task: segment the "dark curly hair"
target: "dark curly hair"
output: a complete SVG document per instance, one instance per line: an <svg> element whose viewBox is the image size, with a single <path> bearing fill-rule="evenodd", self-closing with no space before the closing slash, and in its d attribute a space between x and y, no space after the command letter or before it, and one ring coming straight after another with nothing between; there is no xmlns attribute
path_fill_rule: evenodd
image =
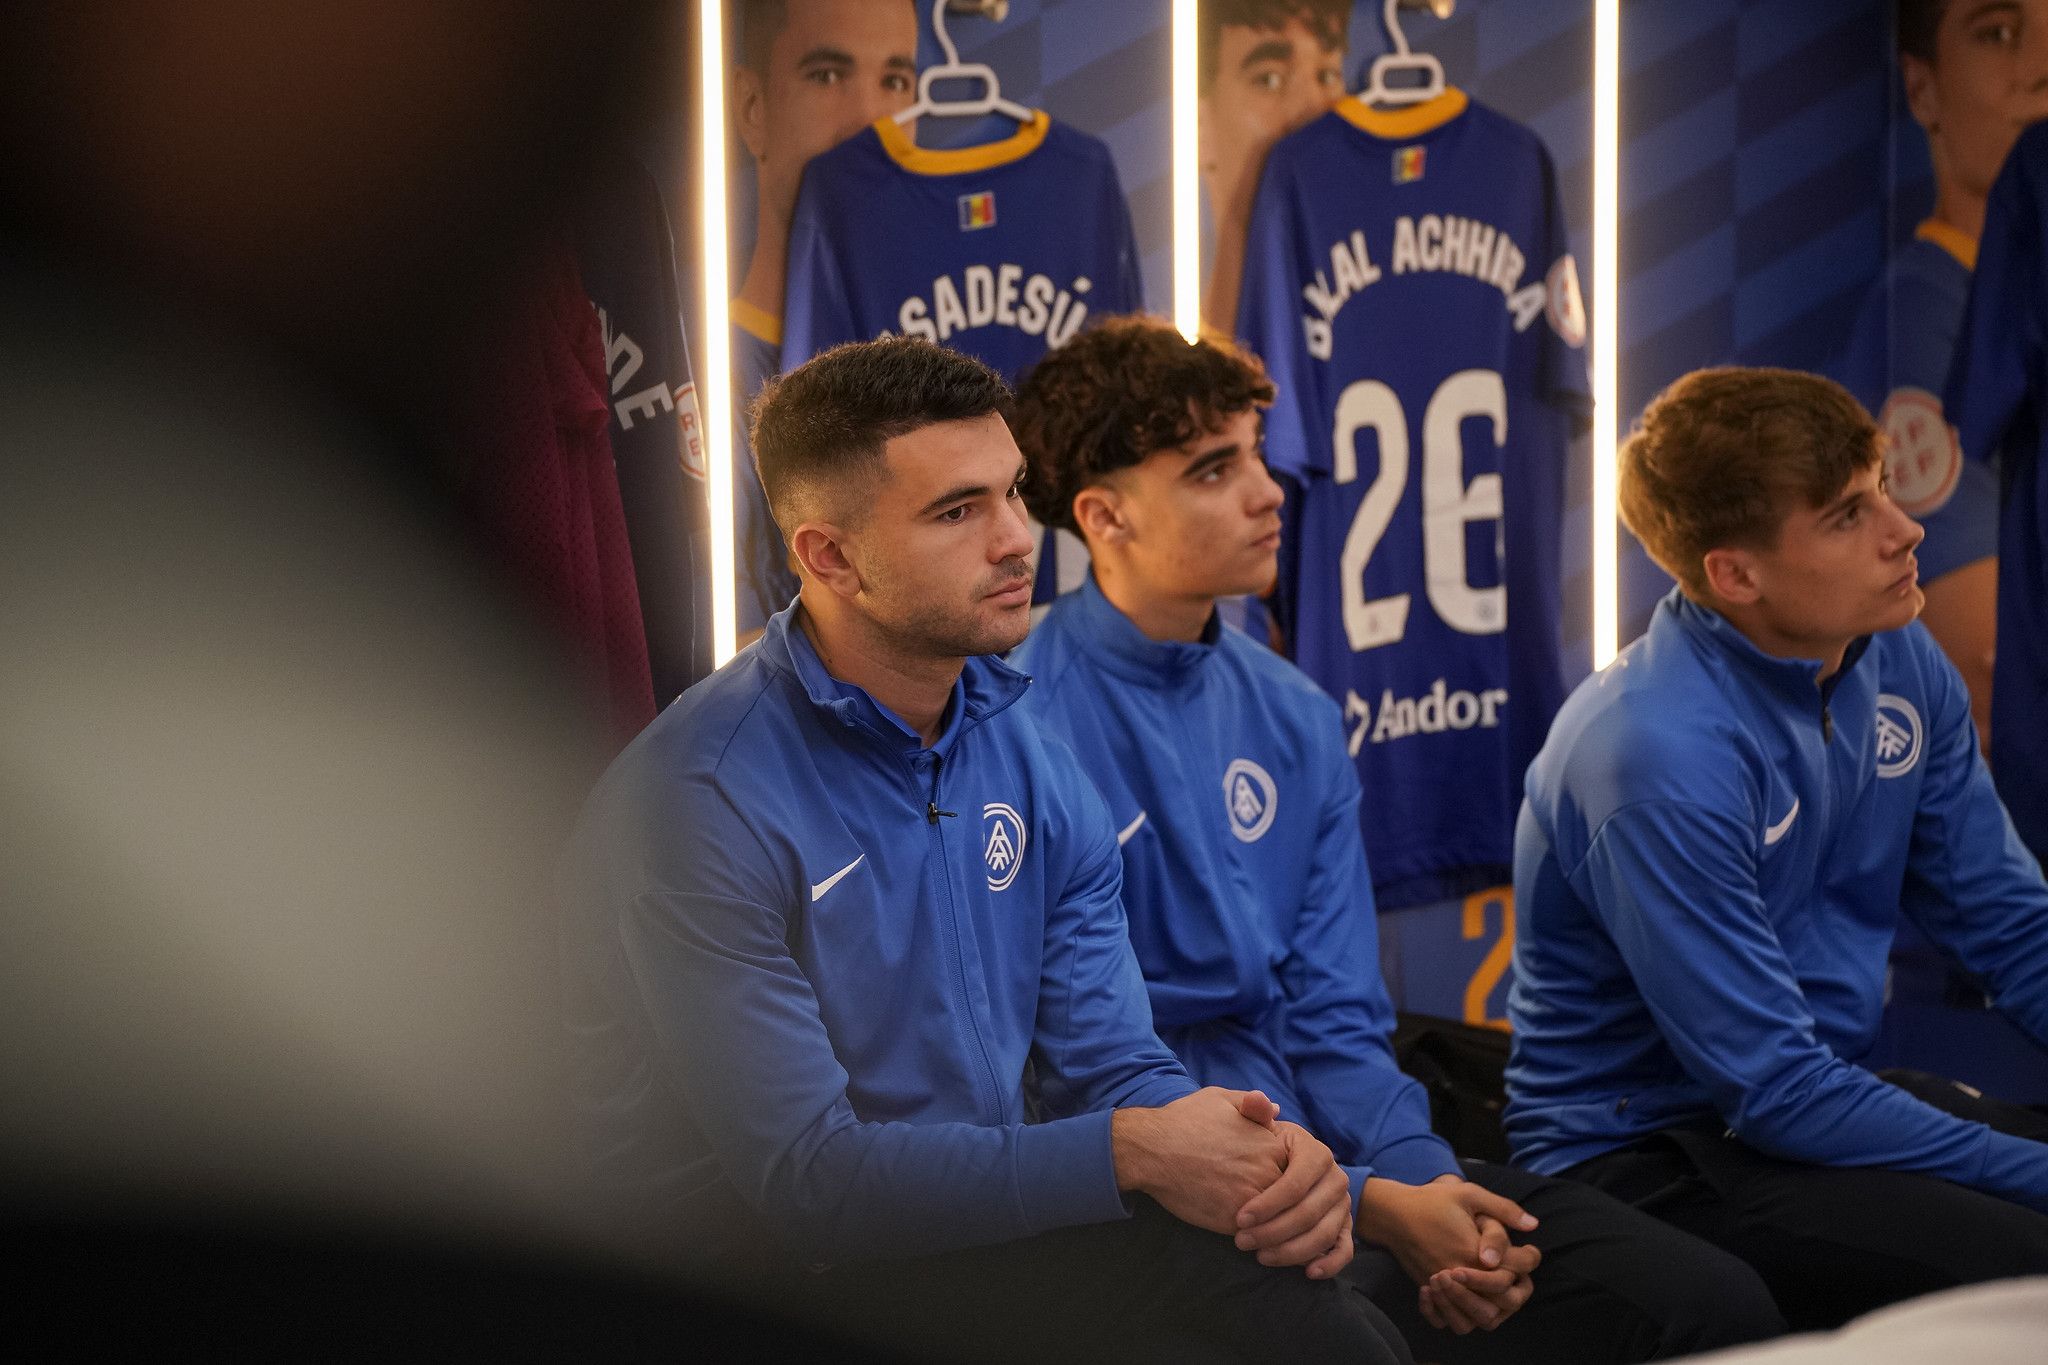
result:
<svg viewBox="0 0 2048 1365"><path fill-rule="evenodd" d="M1173 325L1158 317L1135 315L1107 319L1043 358L1020 385L1010 425L1028 465L1023 491L1028 508L1041 523L1077 532L1072 506L1077 493L1113 471L1136 465L1156 452L1186 444L1241 412L1270 405L1276 393L1257 358L1228 340L1204 338L1190 345Z"/></svg>
<svg viewBox="0 0 2048 1365"><path fill-rule="evenodd" d="M855 514L884 472L883 454L887 441L935 424L1009 413L1011 395L998 374L979 360L914 336L837 345L768 383L753 404L751 437L756 463L772 514L786 536L813 511L829 485L837 485L833 504Z"/></svg>

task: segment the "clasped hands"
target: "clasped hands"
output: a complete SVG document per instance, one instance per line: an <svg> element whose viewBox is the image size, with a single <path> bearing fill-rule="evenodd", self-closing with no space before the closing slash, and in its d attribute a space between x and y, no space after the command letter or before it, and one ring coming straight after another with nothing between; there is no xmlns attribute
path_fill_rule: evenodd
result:
<svg viewBox="0 0 2048 1365"><path fill-rule="evenodd" d="M1332 1276L1352 1259L1354 1222L1348 1179L1325 1145L1297 1125L1279 1120L1279 1110L1264 1093L1210 1087L1157 1109L1119 1109L1112 1117L1112 1143L1119 1188L1147 1194L1181 1220L1229 1236L1268 1266L1303 1266L1310 1279ZM1454 1174L1417 1186L1378 1177L1368 1178L1356 1211L1356 1235L1387 1248L1418 1286L1419 1311L1432 1326L1459 1334L1497 1328L1528 1300L1541 1254L1535 1246L1511 1244L1507 1230L1532 1231L1538 1221L1518 1205Z"/></svg>
<svg viewBox="0 0 2048 1365"><path fill-rule="evenodd" d="M1112 1115L1112 1145L1119 1188L1148 1195L1183 1222L1234 1237L1236 1245L1269 1266L1303 1266L1310 1279L1328 1278L1351 1260L1353 1218L1348 1179L1325 1145L1296 1124L1279 1120L1279 1109L1261 1092L1209 1087L1157 1109L1119 1109Z"/></svg>
<svg viewBox="0 0 2048 1365"><path fill-rule="evenodd" d="M1420 1187L1377 1177L1368 1178L1359 1202L1357 1235L1387 1248L1419 1287L1419 1312L1432 1326L1459 1334L1497 1328L1527 1301L1533 1291L1531 1276L1542 1258L1536 1246L1511 1244L1507 1229L1525 1232L1535 1228L1538 1220L1515 1203L1457 1175L1444 1175Z"/></svg>

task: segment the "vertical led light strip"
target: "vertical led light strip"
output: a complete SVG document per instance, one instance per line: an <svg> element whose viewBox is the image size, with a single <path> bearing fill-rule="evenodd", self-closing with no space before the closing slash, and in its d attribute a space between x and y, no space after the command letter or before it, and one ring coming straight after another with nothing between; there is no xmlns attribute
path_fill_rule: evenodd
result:
<svg viewBox="0 0 2048 1365"><path fill-rule="evenodd" d="M721 666L735 654L736 624L733 427L729 406L734 391L728 301L730 297L724 75L723 0L699 0L700 100L698 119L701 135L701 254L704 325L699 352L704 358L704 372L697 386L698 411L706 463L711 545L713 645L715 663Z"/></svg>
<svg viewBox="0 0 2048 1365"><path fill-rule="evenodd" d="M1201 240L1198 132L1197 0L1172 0L1172 93L1171 97L1173 234L1173 312L1175 324L1190 343L1198 338L1201 320Z"/></svg>
<svg viewBox="0 0 2048 1365"><path fill-rule="evenodd" d="M1591 433L1592 497L1592 661L1596 671L1611 662L1618 651L1619 623L1618 580L1618 535L1615 452L1618 436L1618 365L1619 103L1620 99L1619 0L1595 0L1593 95L1594 102L1591 378L1593 394L1593 421Z"/></svg>

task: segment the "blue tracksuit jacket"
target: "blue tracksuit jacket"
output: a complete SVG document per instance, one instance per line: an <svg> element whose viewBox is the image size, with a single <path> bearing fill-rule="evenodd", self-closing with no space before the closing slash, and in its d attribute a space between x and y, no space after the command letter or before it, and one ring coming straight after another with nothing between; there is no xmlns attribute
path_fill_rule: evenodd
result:
<svg viewBox="0 0 2048 1365"><path fill-rule="evenodd" d="M1213 620L1202 644L1151 641L1104 597L1091 575L1082 587L1059 599L1013 658L1035 681L1022 707L1083 755L1122 835L1125 906L1160 1036L1201 1083L1260 1089L1330 1146L1352 1180L1354 1204L1368 1173L1418 1184L1458 1170L1454 1154L1430 1129L1427 1096L1393 1061L1389 1041L1394 1016L1379 972L1374 904L1359 823L1360 790L1337 706L1307 676L1266 647Z"/></svg>
<svg viewBox="0 0 2048 1365"><path fill-rule="evenodd" d="M674 703L614 762L591 797L565 864L563 949L580 1106L600 1177L654 1223L671 1222L706 1252L761 1228L806 1262L927 1253L1126 1216L1110 1157L1110 1109L1167 1103L1196 1088L1155 1035L1125 924L1114 826L1070 752L1011 710L1028 680L994 659L969 659L932 748L861 691L829 677L789 609L774 616L762 640ZM1027 1116L1024 1077L1032 1062L1039 1113Z"/></svg>
<svg viewBox="0 0 2048 1365"><path fill-rule="evenodd" d="M1815 1164L1888 1167L1932 1174L2048 1211L2048 1146L2004 1136L1926 1106L1857 1065L1879 1029L1886 959L1899 909L1992 986L1999 1005L2036 1038L2048 1038L2048 890L2000 804L1979 754L1962 683L1921 625L1860 640L1826 687L1816 686L1819 664L1766 656L1719 615L1674 592L1660 604L1647 635L1572 695L1529 773L1514 865L1520 926L1509 1009L1515 1030L1506 1125L1518 1161L1549 1174L1668 1126L1710 1121L1771 1155Z"/></svg>

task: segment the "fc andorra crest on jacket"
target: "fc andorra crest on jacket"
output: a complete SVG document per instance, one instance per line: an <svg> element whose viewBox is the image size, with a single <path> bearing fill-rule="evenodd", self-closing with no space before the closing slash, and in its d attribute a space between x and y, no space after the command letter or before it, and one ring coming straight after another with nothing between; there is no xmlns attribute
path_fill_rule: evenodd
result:
<svg viewBox="0 0 2048 1365"><path fill-rule="evenodd" d="M993 802L985 805L983 813L984 859L987 869L987 883L991 891L1003 891L1012 884L1022 863L1028 837L1026 825L1018 811L1007 803Z"/></svg>
<svg viewBox="0 0 2048 1365"><path fill-rule="evenodd" d="M1875 730L1877 774L1880 778L1896 778L1913 769L1921 754L1924 733L1922 721L1915 707L1904 698L1888 693L1881 693L1877 700Z"/></svg>
<svg viewBox="0 0 2048 1365"><path fill-rule="evenodd" d="M1277 790L1273 779L1263 767L1249 759L1238 758L1228 766L1222 782L1225 804L1232 832L1241 842L1254 843L1271 828L1277 811Z"/></svg>

